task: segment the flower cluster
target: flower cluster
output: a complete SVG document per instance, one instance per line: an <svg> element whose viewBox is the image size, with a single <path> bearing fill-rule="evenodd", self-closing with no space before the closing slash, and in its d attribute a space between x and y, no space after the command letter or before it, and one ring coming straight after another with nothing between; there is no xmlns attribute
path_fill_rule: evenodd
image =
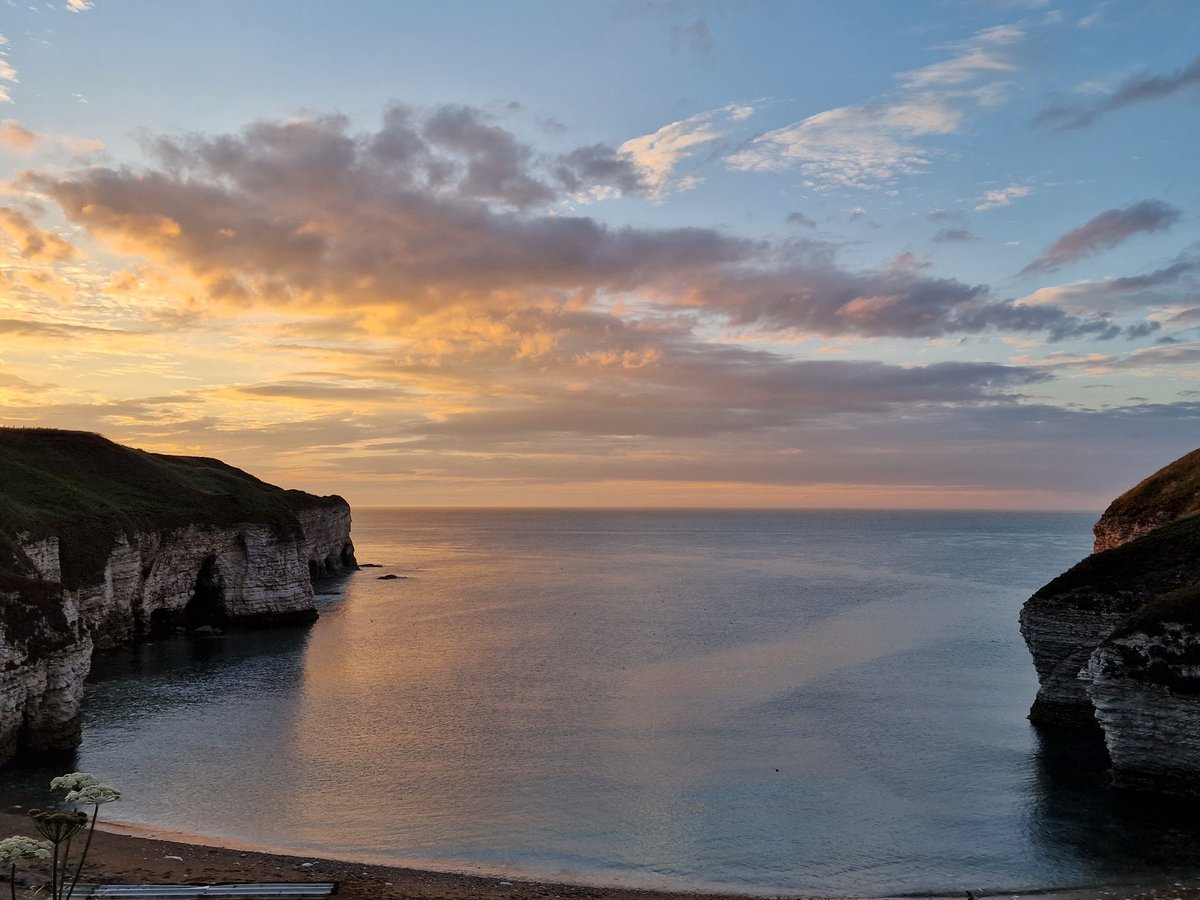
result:
<svg viewBox="0 0 1200 900"><path fill-rule="evenodd" d="M41 841L22 835L17 835L0 840L0 863L15 864L18 860L33 859L46 859L52 856L52 846L49 841Z"/></svg>
<svg viewBox="0 0 1200 900"><path fill-rule="evenodd" d="M0 864L9 864L10 898L16 900L16 872L18 861L30 859L50 859L50 900L70 900L79 880L94 832L100 804L120 799L120 792L87 773L76 772L54 778L50 784L51 790L66 790L66 803L94 805L85 845L75 868L73 877L69 877L68 861L72 838L88 825L88 814L78 811L31 809L29 814L35 828L46 840L40 841L24 836L13 836L0 841Z"/></svg>
<svg viewBox="0 0 1200 900"><path fill-rule="evenodd" d="M89 773L76 773L55 777L50 784L51 789L64 789L68 791L65 801L80 804L99 804L120 800L120 792L114 788L101 782Z"/></svg>

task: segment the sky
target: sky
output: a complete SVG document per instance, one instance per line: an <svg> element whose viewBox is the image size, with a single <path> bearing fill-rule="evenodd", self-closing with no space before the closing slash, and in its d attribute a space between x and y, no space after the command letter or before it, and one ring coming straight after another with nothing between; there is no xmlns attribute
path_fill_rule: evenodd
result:
<svg viewBox="0 0 1200 900"><path fill-rule="evenodd" d="M566 3L79 0L0 0L0 424L86 429L146 450L218 457L277 484L345 496L353 505L831 507L1093 510L1200 442L1200 7L1194 0L912 0L904 3L618 0Z"/></svg>

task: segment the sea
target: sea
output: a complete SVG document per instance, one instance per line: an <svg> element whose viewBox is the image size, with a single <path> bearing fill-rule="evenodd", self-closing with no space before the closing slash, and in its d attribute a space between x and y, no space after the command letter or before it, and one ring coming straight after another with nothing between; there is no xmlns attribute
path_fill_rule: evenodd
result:
<svg viewBox="0 0 1200 900"><path fill-rule="evenodd" d="M312 627L160 641L99 658L87 690L83 742L74 757L0 773L0 790L44 801L49 777L77 768L120 787L123 799L101 811L109 819L305 854L580 883L769 894L883 895L1086 886L1200 874L1200 824L1193 808L1115 791L1106 784L1104 748L1094 738L1035 729L1025 718L1038 683L1016 619L1030 593L1090 552L1092 514L969 512L357 509L352 530L362 570L319 584L320 619Z"/></svg>

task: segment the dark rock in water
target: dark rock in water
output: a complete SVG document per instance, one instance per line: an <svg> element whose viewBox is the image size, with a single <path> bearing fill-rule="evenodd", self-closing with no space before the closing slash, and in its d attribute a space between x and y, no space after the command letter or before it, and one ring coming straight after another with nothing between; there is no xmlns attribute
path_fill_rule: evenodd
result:
<svg viewBox="0 0 1200 900"><path fill-rule="evenodd" d="M224 635L224 631L217 627L210 625L204 625L194 629L191 633L192 635L201 636L219 636Z"/></svg>
<svg viewBox="0 0 1200 900"><path fill-rule="evenodd" d="M1035 723L1103 729L1116 785L1200 796L1200 514L1200 450L1172 463L1114 502L1095 527L1098 551L1036 592L1025 604L1020 615L1021 631L1032 654L1041 685L1029 716Z"/></svg>
<svg viewBox="0 0 1200 900"><path fill-rule="evenodd" d="M407 576L401 576L394 574L389 574L378 576L376 580L394 580L407 578Z"/></svg>
<svg viewBox="0 0 1200 900"><path fill-rule="evenodd" d="M364 563L360 563L358 567L361 568L380 568L384 566L382 564Z"/></svg>

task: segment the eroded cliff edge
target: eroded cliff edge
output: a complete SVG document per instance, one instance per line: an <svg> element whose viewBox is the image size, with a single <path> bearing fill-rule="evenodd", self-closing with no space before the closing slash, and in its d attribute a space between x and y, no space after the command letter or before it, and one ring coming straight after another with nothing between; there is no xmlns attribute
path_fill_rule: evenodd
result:
<svg viewBox="0 0 1200 900"><path fill-rule="evenodd" d="M1113 501L1101 516L1093 528L1095 538L1094 553L1117 547L1168 523L1200 512L1200 448L1162 468Z"/></svg>
<svg viewBox="0 0 1200 900"><path fill-rule="evenodd" d="M0 763L24 749L62 749L78 743L82 691L93 651L182 629L315 621L312 579L356 566L350 534L350 508L343 499L280 489L216 459L169 456L125 448L94 434L43 429L0 429Z"/></svg>
<svg viewBox="0 0 1200 900"><path fill-rule="evenodd" d="M1041 684L1029 717L1036 723L1101 729L1111 759L1114 784L1200 796L1200 514L1200 450L1167 466L1112 503L1095 527L1097 552L1036 592L1021 609L1021 631L1032 654Z"/></svg>

